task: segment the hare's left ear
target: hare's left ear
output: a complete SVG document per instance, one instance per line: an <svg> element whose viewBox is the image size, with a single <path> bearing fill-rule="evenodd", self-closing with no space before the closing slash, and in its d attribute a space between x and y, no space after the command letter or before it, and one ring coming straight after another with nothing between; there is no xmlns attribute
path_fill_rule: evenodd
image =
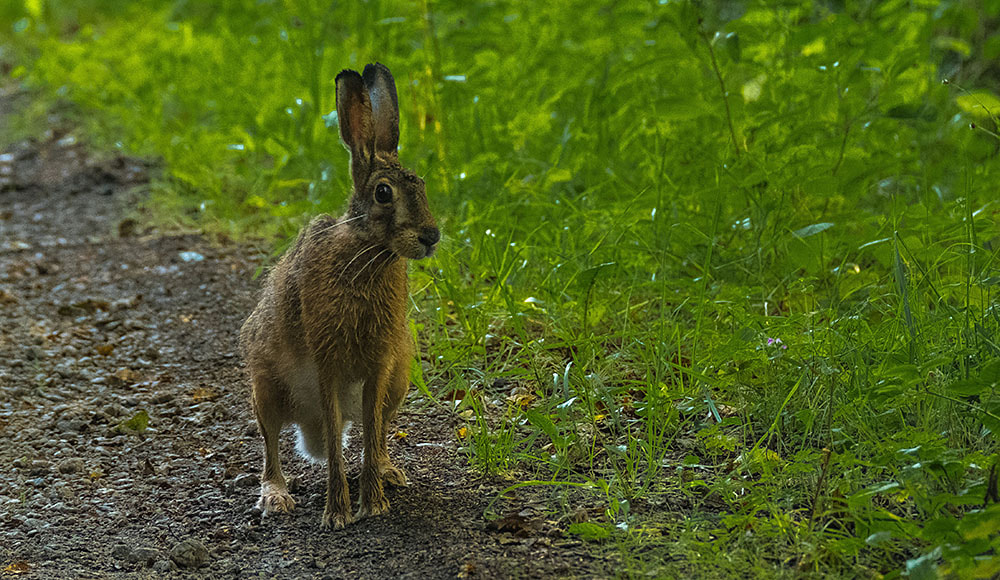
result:
<svg viewBox="0 0 1000 580"><path fill-rule="evenodd" d="M388 68L380 63L366 65L363 72L364 83L367 88L372 111L375 151L396 157L399 138L399 116L397 94L394 80Z"/></svg>
<svg viewBox="0 0 1000 580"><path fill-rule="evenodd" d="M372 110L365 84L361 76L354 70L343 70L337 76L335 81L336 89L336 101L341 137L344 142L352 153L352 158L363 155L367 156L371 154L370 147L373 140L373 129Z"/></svg>

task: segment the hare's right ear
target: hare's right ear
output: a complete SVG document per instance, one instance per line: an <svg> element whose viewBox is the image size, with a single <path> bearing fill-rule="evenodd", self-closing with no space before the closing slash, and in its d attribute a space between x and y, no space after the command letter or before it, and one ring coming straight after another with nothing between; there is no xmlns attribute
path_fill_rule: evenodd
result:
<svg viewBox="0 0 1000 580"><path fill-rule="evenodd" d="M336 105L341 136L351 153L352 166L367 165L374 153L374 137L372 108L367 89L361 75L352 70L342 70L335 79L336 91Z"/></svg>
<svg viewBox="0 0 1000 580"><path fill-rule="evenodd" d="M363 72L363 79L368 91L373 113L373 124L376 151L396 157L399 138L399 117L397 93L393 77L387 67L380 63L366 65Z"/></svg>

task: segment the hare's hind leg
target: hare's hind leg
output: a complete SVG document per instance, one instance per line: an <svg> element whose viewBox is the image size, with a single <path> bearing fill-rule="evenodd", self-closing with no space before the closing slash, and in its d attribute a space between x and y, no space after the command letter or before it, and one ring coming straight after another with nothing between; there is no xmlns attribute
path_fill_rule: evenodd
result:
<svg viewBox="0 0 1000 580"><path fill-rule="evenodd" d="M287 415L287 400L279 390L280 384L275 379L254 372L253 381L253 393L252 404L265 445L264 454L264 467L261 479L261 495L257 505L264 513L287 512L294 508L295 503L288 491L285 479L281 470L279 453L278 436Z"/></svg>
<svg viewBox="0 0 1000 580"><path fill-rule="evenodd" d="M393 464L389 457L387 447L387 436L391 432L391 423L395 418L399 407L403 401L409 388L409 381L411 358L406 356L405 360L398 361L390 377L386 398L385 409L383 420L383 434L381 441L386 450L379 466L379 474L385 483L398 487L407 486L407 479L404 472Z"/></svg>

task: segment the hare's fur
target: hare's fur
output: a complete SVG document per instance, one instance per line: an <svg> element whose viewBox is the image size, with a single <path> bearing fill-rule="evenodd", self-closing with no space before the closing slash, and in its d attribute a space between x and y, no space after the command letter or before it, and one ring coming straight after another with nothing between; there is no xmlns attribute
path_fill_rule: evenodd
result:
<svg viewBox="0 0 1000 580"><path fill-rule="evenodd" d="M328 479L324 526L342 527L352 520L342 449L349 422L362 424L364 453L360 484L360 508L355 518L387 511L382 482L405 486L406 476L389 461L387 446L388 427L408 389L414 349L406 317L408 290L406 261L431 255L440 236L428 208L422 180L398 164L395 151L398 133L395 87L387 68L369 64L362 76L347 70L337 76L337 107L344 141L351 151L354 189L348 212L338 220L326 215L315 217L268 275L258 305L242 327L239 339L252 379L252 404L266 448L259 506L266 512L290 511L294 505L280 467L277 437L283 425L296 424L300 434L300 449L313 458L327 463ZM389 203L374 193L380 187L392 190Z"/></svg>

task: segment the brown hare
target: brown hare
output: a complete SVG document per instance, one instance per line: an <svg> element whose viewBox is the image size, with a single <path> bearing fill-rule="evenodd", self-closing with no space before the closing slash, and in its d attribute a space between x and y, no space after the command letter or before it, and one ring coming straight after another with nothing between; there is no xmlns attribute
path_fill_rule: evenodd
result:
<svg viewBox="0 0 1000 580"><path fill-rule="evenodd" d="M406 318L408 294L407 260L431 256L441 236L428 207L423 180L399 164L397 154L399 118L395 83L388 69L379 63L366 65L362 75L352 70L341 71L336 78L336 104L342 140L350 151L353 191L346 214L336 220L327 214L314 218L267 276L260 301L241 329L239 342L252 379L252 406L266 447L259 506L265 513L288 511L295 507L280 466L277 437L284 424L295 424L299 432L299 449L312 458L327 462L328 477L323 526L341 528L355 519L388 511L382 484L406 485L405 474L390 462L387 446L388 427L407 391L414 347ZM342 451L347 428L353 420L363 425L363 464L360 479L360 507L353 519Z"/></svg>

